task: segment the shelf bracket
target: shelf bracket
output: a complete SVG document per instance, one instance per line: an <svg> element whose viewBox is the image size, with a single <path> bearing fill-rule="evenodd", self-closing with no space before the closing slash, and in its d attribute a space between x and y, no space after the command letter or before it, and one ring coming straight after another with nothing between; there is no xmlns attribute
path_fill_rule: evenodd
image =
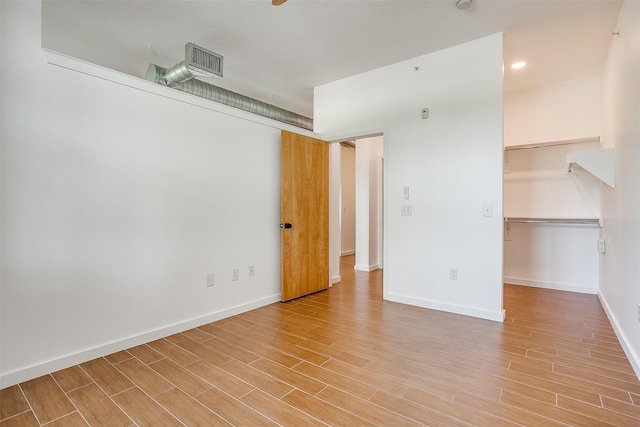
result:
<svg viewBox="0 0 640 427"><path fill-rule="evenodd" d="M580 151L567 155L566 159L569 164L568 170L571 171L574 164L579 166L612 188L615 188L615 166L614 168L615 154L614 149L601 149L597 150Z"/></svg>

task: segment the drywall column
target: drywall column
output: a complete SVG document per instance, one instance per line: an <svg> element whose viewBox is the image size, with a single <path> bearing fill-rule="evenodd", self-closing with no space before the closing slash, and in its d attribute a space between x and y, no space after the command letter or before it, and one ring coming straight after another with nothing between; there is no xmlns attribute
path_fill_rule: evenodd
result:
<svg viewBox="0 0 640 427"><path fill-rule="evenodd" d="M495 320L502 321L502 147L503 57L502 34L495 34L475 41L391 65L314 88L314 130L328 140L342 140L346 137L384 134L385 215L384 220L384 297L389 300ZM405 184L411 186L412 216L401 216L402 188ZM493 217L483 217L483 207L486 203L493 206ZM448 268L458 268L457 281L449 280ZM427 106L431 112L429 119L423 120L419 112ZM469 64L473 64L473 72L469 72Z"/></svg>
<svg viewBox="0 0 640 427"><path fill-rule="evenodd" d="M378 175L378 160L382 137L373 137L356 140L356 147L356 261L354 269L361 271L372 271L379 268L378 261L378 187L380 181Z"/></svg>

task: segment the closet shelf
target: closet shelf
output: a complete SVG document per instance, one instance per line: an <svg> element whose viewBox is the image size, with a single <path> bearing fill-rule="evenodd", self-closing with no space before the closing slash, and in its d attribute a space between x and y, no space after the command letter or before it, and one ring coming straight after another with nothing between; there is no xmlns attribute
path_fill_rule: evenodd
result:
<svg viewBox="0 0 640 427"><path fill-rule="evenodd" d="M578 225L588 225L601 226L601 218L560 218L520 217L505 217L504 220L506 224L513 223L545 224L555 224Z"/></svg>
<svg viewBox="0 0 640 427"><path fill-rule="evenodd" d="M599 135L594 137L557 141L537 143L533 143L516 145L506 146L503 151L512 151L534 149L549 147L569 145L595 142L600 143L600 139Z"/></svg>

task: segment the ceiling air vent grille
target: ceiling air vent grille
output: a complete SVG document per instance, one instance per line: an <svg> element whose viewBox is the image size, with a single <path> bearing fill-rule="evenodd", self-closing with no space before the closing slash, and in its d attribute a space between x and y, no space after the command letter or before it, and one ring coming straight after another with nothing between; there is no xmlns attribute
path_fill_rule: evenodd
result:
<svg viewBox="0 0 640 427"><path fill-rule="evenodd" d="M223 77L223 56L203 48L192 43L187 43L185 47L185 59L188 68L193 74L210 77Z"/></svg>

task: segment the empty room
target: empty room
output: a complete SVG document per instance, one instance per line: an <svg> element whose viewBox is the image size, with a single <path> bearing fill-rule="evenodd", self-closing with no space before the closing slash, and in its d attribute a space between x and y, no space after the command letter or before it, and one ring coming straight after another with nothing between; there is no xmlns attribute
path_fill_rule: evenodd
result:
<svg viewBox="0 0 640 427"><path fill-rule="evenodd" d="M640 3L636 0L505 0L343 1L322 0L172 1L0 1L1 161L0 426L282 425L477 426L636 426L640 425L640 131ZM341 234L349 226L354 234L347 248ZM342 188L347 173L353 189Z"/></svg>

